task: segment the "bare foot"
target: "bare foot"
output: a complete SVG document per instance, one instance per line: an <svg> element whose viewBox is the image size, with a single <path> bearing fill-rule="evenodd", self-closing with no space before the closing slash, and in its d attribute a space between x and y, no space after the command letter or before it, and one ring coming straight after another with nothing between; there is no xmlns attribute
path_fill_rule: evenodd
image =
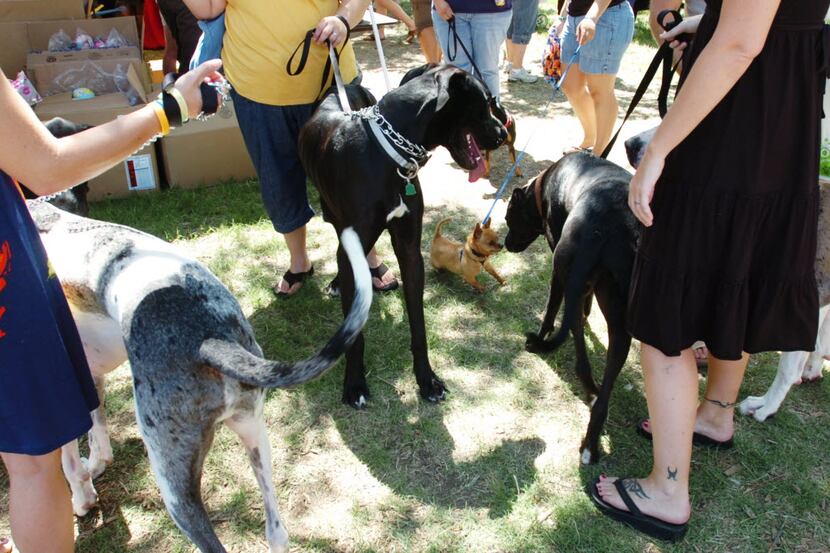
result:
<svg viewBox="0 0 830 553"><path fill-rule="evenodd" d="M12 553L13 549L12 545L7 537L2 537L0 540L0 553Z"/></svg>
<svg viewBox="0 0 830 553"><path fill-rule="evenodd" d="M631 498L642 513L672 524L683 524L689 521L691 510L687 494L682 494L678 497L673 497L666 494L652 485L647 479L626 479L624 485ZM597 489L603 501L623 511L629 510L620 496L614 484L616 477L601 476Z"/></svg>

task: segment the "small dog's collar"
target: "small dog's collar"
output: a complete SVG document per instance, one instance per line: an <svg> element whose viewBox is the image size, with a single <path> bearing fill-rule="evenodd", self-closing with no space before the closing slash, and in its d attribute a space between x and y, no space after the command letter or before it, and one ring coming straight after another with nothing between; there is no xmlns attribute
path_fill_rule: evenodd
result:
<svg viewBox="0 0 830 553"><path fill-rule="evenodd" d="M487 258L487 256L478 252L469 245L470 254L469 256L475 261L479 263L483 263ZM466 247L462 249L462 257L464 252L467 248Z"/></svg>

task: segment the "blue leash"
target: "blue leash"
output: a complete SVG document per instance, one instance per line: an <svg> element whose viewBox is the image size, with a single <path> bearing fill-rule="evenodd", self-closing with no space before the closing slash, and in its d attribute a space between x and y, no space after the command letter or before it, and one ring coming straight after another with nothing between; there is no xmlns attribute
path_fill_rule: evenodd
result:
<svg viewBox="0 0 830 553"><path fill-rule="evenodd" d="M486 225L496 204L501 197L507 185L510 181L515 173L515 171L525 154L526 149L538 128L538 124L527 139L524 149L520 150L515 162L511 166L496 194L492 203L487 213L481 223L482 225ZM579 52L581 45L578 45L568 64L567 68L560 79L553 87L553 93L543 108L543 112L546 112L548 106L555 96L557 92L561 91L561 87L565 80Z"/></svg>

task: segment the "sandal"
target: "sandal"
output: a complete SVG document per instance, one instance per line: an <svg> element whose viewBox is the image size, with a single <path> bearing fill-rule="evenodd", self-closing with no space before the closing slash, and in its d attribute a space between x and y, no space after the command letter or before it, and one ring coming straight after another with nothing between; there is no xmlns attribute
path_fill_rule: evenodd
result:
<svg viewBox="0 0 830 553"><path fill-rule="evenodd" d="M379 292L386 292L395 290L399 287L399 283L397 279L393 280L385 285L375 286L374 279L378 279L379 281L383 282L382 278L390 269L382 262L375 268L370 268L370 273L373 278L372 286L374 291Z"/></svg>
<svg viewBox="0 0 830 553"><path fill-rule="evenodd" d="M734 448L734 437L724 441L716 440L694 431L692 441L693 445L710 447L715 449L724 450ZM652 440L652 435L644 426L648 421L648 419L643 419L638 422L636 429L637 433L650 441Z"/></svg>
<svg viewBox="0 0 830 553"><path fill-rule="evenodd" d="M273 286L272 291L278 298L285 299L297 293L301 289L305 279L313 276L314 272L313 264L308 271L296 273L289 271L291 270L285 272L282 278L289 286L289 292L279 291L279 282ZM290 291L293 286L298 283L301 285L293 291Z"/></svg>
<svg viewBox="0 0 830 553"><path fill-rule="evenodd" d="M376 268L370 268L370 273L373 280L372 285L374 291L379 292L386 292L395 290L399 287L399 283L397 279L388 283L384 286L376 286L373 279L379 279L382 283L382 278L390 269L382 262ZM340 291L338 279L336 275L325 289L326 293L331 297L340 297Z"/></svg>
<svg viewBox="0 0 830 553"><path fill-rule="evenodd" d="M602 514L619 521L640 532L654 538L672 542L677 542L685 536L689 524L673 524L645 514L641 512L628 493L623 484L624 478L617 479L614 483L620 497L627 507L628 511L617 508L606 502L601 496L596 488L601 479L596 478L587 485L586 492L592 501Z"/></svg>

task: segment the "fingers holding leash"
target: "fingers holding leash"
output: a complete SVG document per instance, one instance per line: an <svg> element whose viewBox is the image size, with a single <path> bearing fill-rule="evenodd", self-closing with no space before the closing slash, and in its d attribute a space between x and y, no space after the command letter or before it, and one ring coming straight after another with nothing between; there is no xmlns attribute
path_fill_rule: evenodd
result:
<svg viewBox="0 0 830 553"><path fill-rule="evenodd" d="M200 112L215 113L221 103L221 96L213 87L201 86L205 84L223 82L224 78L217 72L222 64L221 59L207 61L178 78L173 85L181 94L186 104L189 118L195 118ZM215 99L210 95L216 95Z"/></svg>
<svg viewBox="0 0 830 553"><path fill-rule="evenodd" d="M336 16L328 16L321 19L314 31L312 38L315 43L320 44L324 44L327 40L335 47L339 47L343 45L348 37L349 30L343 18Z"/></svg>
<svg viewBox="0 0 830 553"><path fill-rule="evenodd" d="M596 22L592 19L586 16L579 24L577 27L577 31L576 35L577 41L581 46L591 41L595 37L596 31Z"/></svg>

